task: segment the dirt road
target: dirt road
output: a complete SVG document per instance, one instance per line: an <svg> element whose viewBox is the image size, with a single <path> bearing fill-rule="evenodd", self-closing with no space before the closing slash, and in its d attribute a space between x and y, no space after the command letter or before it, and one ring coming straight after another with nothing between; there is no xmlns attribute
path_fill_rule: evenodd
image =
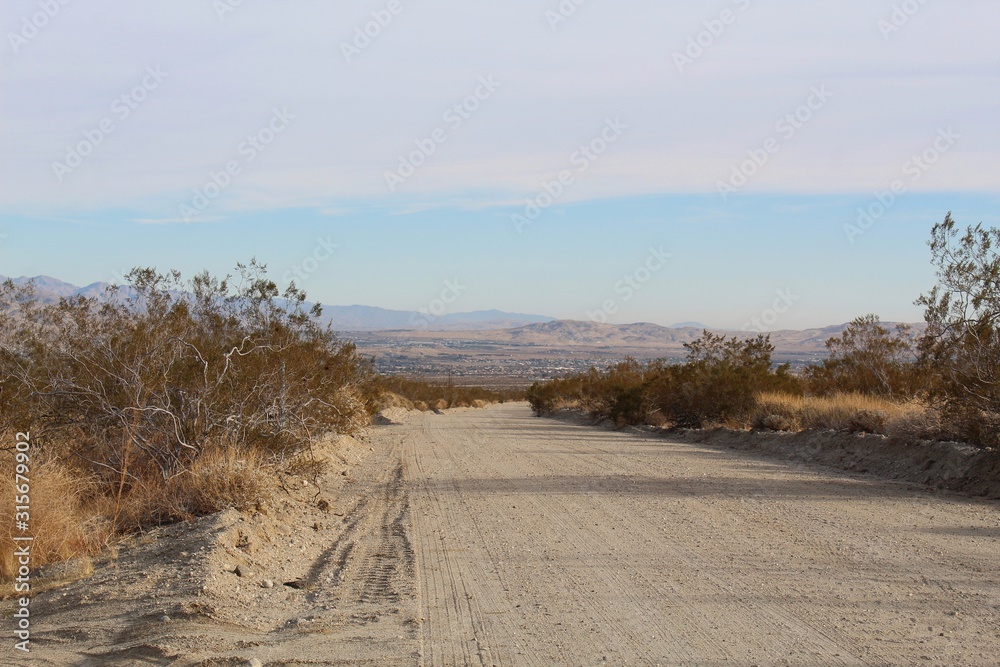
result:
<svg viewBox="0 0 1000 667"><path fill-rule="evenodd" d="M618 433L532 417L524 405L442 415L422 415L385 433L401 440L412 521L420 599L422 665L453 665L995 665L1000 664L1000 517L997 505L932 494L901 484L823 471L639 435Z"/></svg>
<svg viewBox="0 0 1000 667"><path fill-rule="evenodd" d="M0 664L62 666L276 667L280 665L497 666L685 665L703 667L726 665L999 665L1000 652L1000 505L730 451L532 417L526 405L412 415L406 424L381 427L362 441L346 438L320 449L333 461L323 479L284 479L287 493L261 512L229 512L143 536L94 566L94 572L68 585L38 594L32 604L33 654L0 653Z"/></svg>

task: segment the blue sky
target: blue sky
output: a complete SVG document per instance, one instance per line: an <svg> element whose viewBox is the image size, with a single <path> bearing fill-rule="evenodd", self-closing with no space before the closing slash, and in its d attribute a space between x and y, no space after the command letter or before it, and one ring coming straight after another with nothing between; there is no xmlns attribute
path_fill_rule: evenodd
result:
<svg viewBox="0 0 1000 667"><path fill-rule="evenodd" d="M256 1L69 2L12 0L0 9L0 275L52 275L77 284L114 279L134 264L222 273L256 255L278 279L294 278L318 301L416 310L435 300L449 281L463 286L454 311L492 308L612 322L695 320L735 328L764 315L770 329L823 326L875 311L887 319L920 320L912 301L934 283L925 242L931 226L950 210L961 223L1000 224L997 25L1000 5L969 0L938 2L723 0L706 3L586 0L512 0L505 3Z"/></svg>

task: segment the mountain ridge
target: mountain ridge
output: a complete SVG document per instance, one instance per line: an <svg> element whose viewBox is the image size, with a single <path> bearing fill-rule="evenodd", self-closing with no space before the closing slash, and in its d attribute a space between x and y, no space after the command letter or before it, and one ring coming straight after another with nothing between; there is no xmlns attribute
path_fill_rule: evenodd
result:
<svg viewBox="0 0 1000 667"><path fill-rule="evenodd" d="M823 346L827 340L843 332L847 323L798 330L790 329L762 332L709 327L698 322L682 322L667 326L646 322L619 324L601 323L583 320L561 319L540 315L508 312L494 309L445 314L437 316L417 311L396 310L373 306L356 304L344 306L323 305L323 320L341 332L391 332L421 338L439 334L445 337L467 335L472 338L506 339L512 343L532 345L561 345L608 347L679 347L700 337L704 330L743 337L769 332L773 341L813 349ZM100 297L111 283L96 282L80 287L53 277L42 276L10 278L18 286L34 280L40 302L49 303L73 296ZM924 323L910 323L919 331ZM889 327L895 327L896 322L882 322ZM0 281L8 279L0 274Z"/></svg>
<svg viewBox="0 0 1000 667"><path fill-rule="evenodd" d="M417 311L396 310L373 306L356 304L347 306L322 305L322 319L341 331L372 331L414 329L441 330L487 330L512 328L528 324L553 321L557 318L540 315L508 312L495 309L445 314L437 316ZM111 283L96 282L80 287L50 276L39 276L10 278L16 286L34 282L37 298L42 303L51 303L63 298L78 296L101 298ZM306 308L313 306L312 302L306 302ZM0 282L9 278L0 275Z"/></svg>

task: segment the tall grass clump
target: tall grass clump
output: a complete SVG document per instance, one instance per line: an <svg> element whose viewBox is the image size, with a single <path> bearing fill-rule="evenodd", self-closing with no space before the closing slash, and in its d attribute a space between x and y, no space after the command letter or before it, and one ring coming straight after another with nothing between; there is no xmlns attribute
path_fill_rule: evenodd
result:
<svg viewBox="0 0 1000 667"><path fill-rule="evenodd" d="M807 429L831 429L843 431L877 433L887 435L900 432L904 423L913 424L927 412L927 406L915 400L903 402L861 393L841 393L819 396L792 395L781 392L763 392L758 395L753 424L758 427L780 430L795 431Z"/></svg>

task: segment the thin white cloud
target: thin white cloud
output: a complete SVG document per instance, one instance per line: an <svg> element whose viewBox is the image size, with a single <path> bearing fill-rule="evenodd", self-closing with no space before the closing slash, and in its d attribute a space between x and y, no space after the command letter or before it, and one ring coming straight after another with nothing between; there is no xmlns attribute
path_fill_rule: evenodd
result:
<svg viewBox="0 0 1000 667"><path fill-rule="evenodd" d="M429 202L468 205L523 201L572 163L574 154L598 135L606 119L620 117L630 129L566 189L563 202L671 192L710 193L772 136L781 118L799 109L815 86L827 86L834 94L748 181L745 192L871 192L890 184L911 157L925 151L941 128L953 127L962 139L912 186L912 191L996 191L994 168L1000 157L1000 135L994 119L1000 95L995 67L1000 47L994 35L1000 4L963 0L927 4L885 38L879 22L892 17L892 1L732 2L711 5L635 0L587 4L553 28L547 15L558 2L453 3L431 0L410 3L348 63L342 49L385 3L243 3L219 18L210 2L174 0L136 4L97 0L67 5L25 44L0 43L8 51L0 80L0 205L12 212L121 208L143 211L137 219L165 224L187 221L181 207L218 188L201 215L302 206L336 211L350 201L377 200L421 209ZM395 193L387 189L386 174L440 131L444 139ZM12 0L0 10L0 34L19 33L24 18L38 11L35 0ZM490 75L502 85L473 109L454 112ZM268 125L275 109L287 109L294 117L283 132L269 136ZM720 35L704 37L724 6L737 17ZM702 53L679 72L675 57L701 38ZM68 173L55 165L78 161L71 154L87 152ZM165 73L153 88L149 68Z"/></svg>

